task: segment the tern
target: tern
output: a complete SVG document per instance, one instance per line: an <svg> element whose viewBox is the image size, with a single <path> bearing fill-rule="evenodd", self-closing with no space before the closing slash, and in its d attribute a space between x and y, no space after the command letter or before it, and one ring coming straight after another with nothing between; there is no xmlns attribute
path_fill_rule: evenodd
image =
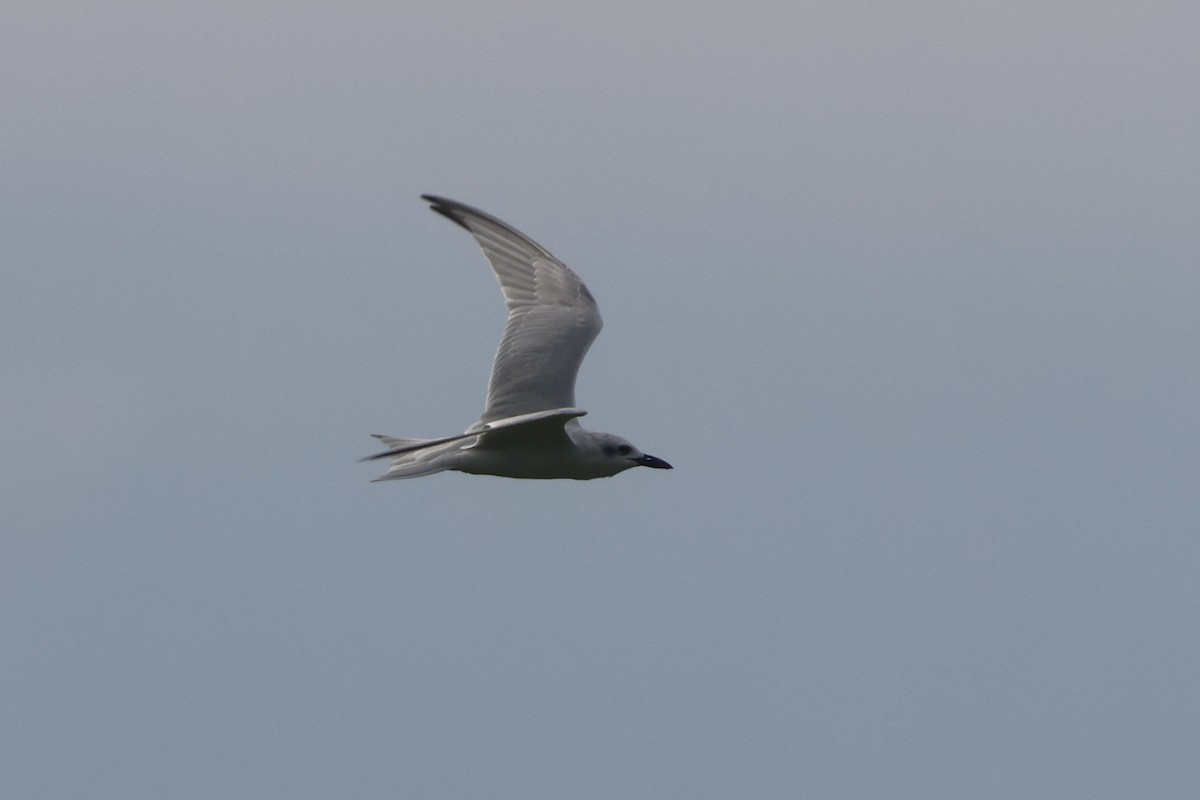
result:
<svg viewBox="0 0 1200 800"><path fill-rule="evenodd" d="M508 224L474 207L441 197L422 195L432 208L471 233L496 274L508 309L508 321L494 360L483 416L462 434L434 439L407 439L374 434L389 448L360 461L390 459L390 469L376 481L413 478L450 470L466 473L528 479L589 479L609 477L637 466L671 470L668 462L645 453L620 436L584 430L578 419L588 412L575 406L574 387L580 364L603 324L593 296L576 274L544 248Z"/></svg>

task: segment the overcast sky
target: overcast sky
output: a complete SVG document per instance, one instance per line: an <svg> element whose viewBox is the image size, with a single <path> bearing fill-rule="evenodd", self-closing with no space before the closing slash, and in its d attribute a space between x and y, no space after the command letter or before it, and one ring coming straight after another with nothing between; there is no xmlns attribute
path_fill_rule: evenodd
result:
<svg viewBox="0 0 1200 800"><path fill-rule="evenodd" d="M25 799L630 798L1182 798L1200 787L1200 46L1200 7L1193 2L429 2L11 2L0 22L0 796ZM583 275L607 323L584 365L577 394L590 428L618 433L677 467L588 482L527 482L453 474L377 485L371 434L449 436L477 419L505 310L492 274L469 235L426 209L421 192L477 204L528 233Z"/></svg>

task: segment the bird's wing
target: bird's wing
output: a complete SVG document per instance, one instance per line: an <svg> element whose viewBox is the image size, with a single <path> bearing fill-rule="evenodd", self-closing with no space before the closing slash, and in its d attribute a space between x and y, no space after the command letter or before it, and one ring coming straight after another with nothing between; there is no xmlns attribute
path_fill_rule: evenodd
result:
<svg viewBox="0 0 1200 800"><path fill-rule="evenodd" d="M403 439L377 434L372 435L389 446L388 450L358 459L359 462L364 462L403 455L436 447L449 443L467 439L477 436L479 434L472 432L430 440L412 439Z"/></svg>
<svg viewBox="0 0 1200 800"><path fill-rule="evenodd" d="M570 440L564 426L572 420L587 414L586 410L568 407L534 412L489 422L480 422L473 425L467 430L479 434L479 439L471 446L483 449L526 446L535 442L549 443L556 442L567 444Z"/></svg>
<svg viewBox="0 0 1200 800"><path fill-rule="evenodd" d="M468 205L436 196L422 195L434 210L471 232L495 272L506 301L509 319L493 363L485 410L480 422L486 423L540 411L574 406L574 385L581 362L603 325L596 302L580 278L548 251L506 223Z"/></svg>

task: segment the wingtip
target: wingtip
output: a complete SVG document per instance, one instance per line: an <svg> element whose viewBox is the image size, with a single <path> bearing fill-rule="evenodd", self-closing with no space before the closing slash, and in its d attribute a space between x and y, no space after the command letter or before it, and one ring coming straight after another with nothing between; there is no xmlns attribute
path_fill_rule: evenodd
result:
<svg viewBox="0 0 1200 800"><path fill-rule="evenodd" d="M470 230L463 219L456 212L455 208L461 204L443 197L429 194L423 194L419 196L430 204L431 210L451 220L451 221L469 231Z"/></svg>
<svg viewBox="0 0 1200 800"><path fill-rule="evenodd" d="M367 456L357 459L356 463L363 463L378 460L391 454L393 450L389 449L389 450ZM372 437L383 441L389 438L385 435L377 434L371 434Z"/></svg>

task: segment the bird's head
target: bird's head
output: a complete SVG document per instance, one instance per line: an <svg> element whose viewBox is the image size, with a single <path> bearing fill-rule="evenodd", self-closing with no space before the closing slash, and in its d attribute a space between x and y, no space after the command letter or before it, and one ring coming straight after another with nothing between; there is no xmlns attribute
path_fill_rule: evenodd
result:
<svg viewBox="0 0 1200 800"><path fill-rule="evenodd" d="M630 442L620 436L604 433L593 434L593 440L598 449L598 454L613 467L613 474L637 466L642 466L660 469L672 469L671 465L662 459L644 453Z"/></svg>

